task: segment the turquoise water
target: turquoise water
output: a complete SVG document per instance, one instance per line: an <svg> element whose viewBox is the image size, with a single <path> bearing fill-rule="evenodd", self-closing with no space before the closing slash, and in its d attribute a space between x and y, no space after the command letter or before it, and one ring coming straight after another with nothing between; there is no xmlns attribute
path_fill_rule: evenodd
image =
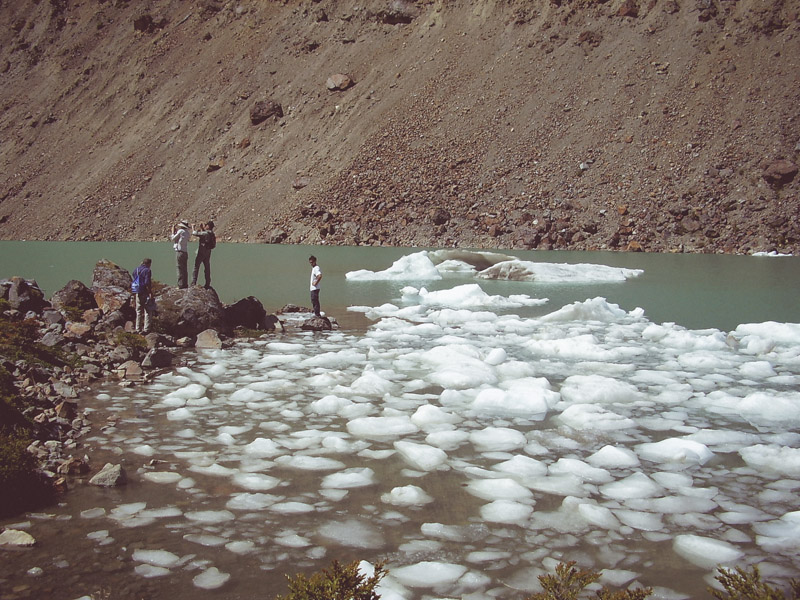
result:
<svg viewBox="0 0 800 600"><path fill-rule="evenodd" d="M508 251L504 253L522 260L557 263L592 263L644 270L642 275L622 283L584 284L543 284L534 282L480 281L480 285L488 294L521 294L550 299L546 306L519 311L527 317L549 312L565 304L600 296L629 310L640 306L654 323L674 322L689 328L717 328L727 331L741 323L771 321L800 323L800 308L796 299L800 296L800 258L714 255L577 252ZM363 321L345 310L350 305L376 305L397 300L404 285L424 286L431 290L458 285L458 279L435 282L393 281L349 282L344 278L348 271L363 269L378 271L389 268L396 259L421 249L370 247L341 247L247 244L219 244L212 257L213 285L223 302L230 303L247 296L257 296L269 312L288 304L308 305L309 253L317 256L325 277L321 297L323 309L339 320L343 327L362 328ZM132 271L146 255L152 258L155 279L174 286L176 280L174 254L169 243L21 242L1 241L0 246L0 277L20 276L36 279L48 297L73 278L90 285L95 263L104 257ZM190 248L190 270L194 260L195 243Z"/></svg>

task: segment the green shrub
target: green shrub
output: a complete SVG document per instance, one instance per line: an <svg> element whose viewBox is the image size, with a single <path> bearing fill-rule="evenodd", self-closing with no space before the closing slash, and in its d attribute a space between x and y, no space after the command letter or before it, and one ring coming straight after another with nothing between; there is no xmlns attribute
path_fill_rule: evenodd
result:
<svg viewBox="0 0 800 600"><path fill-rule="evenodd" d="M555 574L540 575L539 579L544 591L531 596L526 600L577 600L586 587L596 582L600 578L600 573L593 571L576 569L574 560L567 563L561 563L557 565ZM620 590L612 590L604 587L595 594L602 600L642 600L652 594L652 588L640 588Z"/></svg>
<svg viewBox="0 0 800 600"><path fill-rule="evenodd" d="M798 600L800 596L800 581L792 579L790 583L791 593L786 597L782 591L774 588L767 583L762 581L758 567L754 566L750 572L738 567L734 570L719 568L719 574L714 578L723 586L723 590L709 589L710 593L719 600Z"/></svg>
<svg viewBox="0 0 800 600"><path fill-rule="evenodd" d="M24 511L40 507L52 502L54 495L53 489L38 470L35 457L26 450L31 441L27 436L21 433L0 433L0 499L0 517L12 516Z"/></svg>
<svg viewBox="0 0 800 600"><path fill-rule="evenodd" d="M147 343L144 338L140 335L123 331L119 331L115 336L114 340L116 344L126 347L133 350L147 351Z"/></svg>
<svg viewBox="0 0 800 600"><path fill-rule="evenodd" d="M285 596L278 596L276 600L377 600L381 597L375 593L375 589L386 573L383 568L385 563L381 562L374 565L376 571L369 579L359 572L358 561L343 566L337 561L333 561L331 567L308 577L300 573L294 578L287 576L289 583L289 594Z"/></svg>

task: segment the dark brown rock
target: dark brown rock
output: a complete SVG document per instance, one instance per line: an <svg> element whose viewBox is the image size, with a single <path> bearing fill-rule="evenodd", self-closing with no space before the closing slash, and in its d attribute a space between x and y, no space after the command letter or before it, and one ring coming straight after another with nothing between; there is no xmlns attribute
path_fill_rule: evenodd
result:
<svg viewBox="0 0 800 600"><path fill-rule="evenodd" d="M251 109L250 114L251 123L256 126L271 117L280 118L284 117L281 105L279 103L272 101L257 101Z"/></svg>

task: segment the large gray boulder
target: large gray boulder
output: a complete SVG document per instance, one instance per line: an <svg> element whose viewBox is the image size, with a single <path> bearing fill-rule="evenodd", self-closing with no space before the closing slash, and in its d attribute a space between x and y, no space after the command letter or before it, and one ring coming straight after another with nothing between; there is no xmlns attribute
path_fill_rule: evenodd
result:
<svg viewBox="0 0 800 600"><path fill-rule="evenodd" d="M198 286L192 286L186 289L181 289L173 287L166 287L156 297L156 302L158 309L157 321L161 330L171 336L176 338L197 336L195 335L210 328L223 333L229 333L232 329L226 324L223 306L215 291Z"/></svg>
<svg viewBox="0 0 800 600"><path fill-rule="evenodd" d="M7 300L12 307L23 313L30 311L40 313L49 304L35 280L27 280L21 277L15 276L8 280L3 280L0 284L0 292L3 298Z"/></svg>

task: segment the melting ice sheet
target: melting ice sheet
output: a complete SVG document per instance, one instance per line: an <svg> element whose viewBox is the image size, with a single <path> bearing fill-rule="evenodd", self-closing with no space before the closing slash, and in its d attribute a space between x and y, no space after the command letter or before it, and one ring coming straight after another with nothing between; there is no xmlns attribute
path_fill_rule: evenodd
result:
<svg viewBox="0 0 800 600"><path fill-rule="evenodd" d="M384 280L407 281L435 281L454 276L471 275L479 279L489 279L523 281L534 281L542 283L588 283L621 282L641 274L642 270L613 267L597 264L559 264L523 261L511 256L496 253L452 250L419 251L399 258L389 269L378 272L366 270L353 271L346 274L347 279L351 281L375 281Z"/></svg>
<svg viewBox="0 0 800 600"><path fill-rule="evenodd" d="M175 506L148 506L134 502L89 512L95 532L114 526L169 528L178 539L175 546L138 548L131 558L140 577L169 577L191 566L194 586L211 590L258 568L275 574L321 568L342 555L389 560L390 573L381 591L384 598L461 597L515 597L538 589L538 577L566 559L602 571L605 582L656 586L658 598L682 598L703 589L719 565L758 566L768 579L784 583L800 568L800 433L800 325L773 323L743 325L730 333L651 323L641 310L627 312L599 297L563 307L537 319L496 314L478 302L462 303L468 292L431 298L409 289L406 306L373 308L376 321L362 337L339 332L247 341L231 349L201 353L194 364L159 377L154 384L99 397L108 410L122 412L135 405L139 417L135 431L104 433L139 469L141 485L166 486L186 499ZM220 553L237 554L240 571L218 565ZM96 535L98 545L112 543L107 535Z"/></svg>

